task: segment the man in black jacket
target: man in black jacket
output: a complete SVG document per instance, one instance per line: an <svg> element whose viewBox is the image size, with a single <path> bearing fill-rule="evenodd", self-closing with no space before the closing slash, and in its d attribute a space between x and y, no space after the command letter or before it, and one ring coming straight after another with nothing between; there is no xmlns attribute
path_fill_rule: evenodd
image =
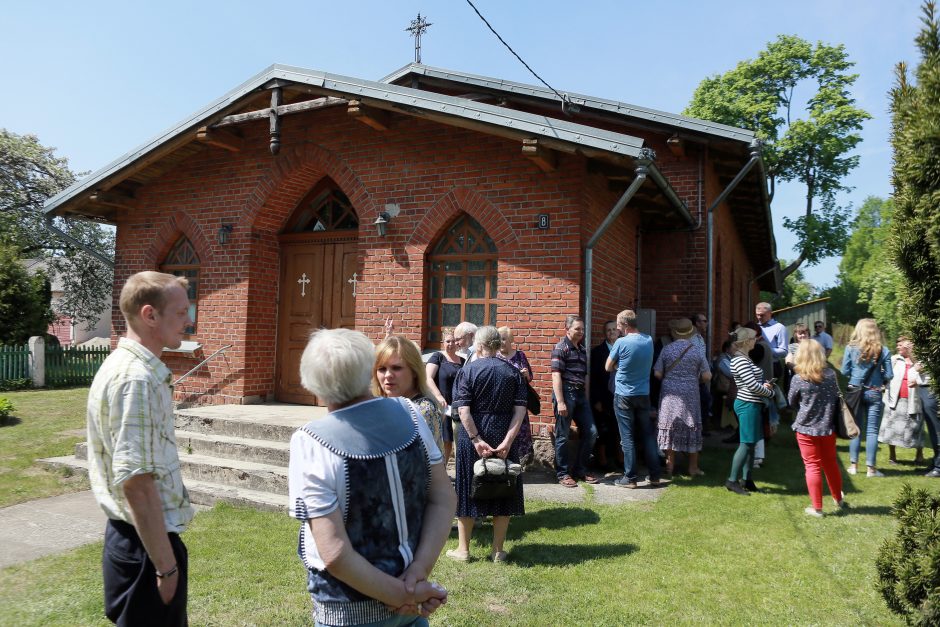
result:
<svg viewBox="0 0 940 627"><path fill-rule="evenodd" d="M610 373L605 370L605 364L613 344L621 335L614 320L604 323L604 341L591 349L590 370L593 410L598 431L598 436L595 446L595 458L599 467L605 471L617 469L611 456L616 455L622 463L622 450L620 449L619 432L613 410L613 394L609 385Z"/></svg>

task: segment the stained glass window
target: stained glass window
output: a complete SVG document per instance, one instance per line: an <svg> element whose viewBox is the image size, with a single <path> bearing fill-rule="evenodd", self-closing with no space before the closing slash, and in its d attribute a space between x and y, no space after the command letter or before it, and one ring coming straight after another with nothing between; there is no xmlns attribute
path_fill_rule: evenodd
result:
<svg viewBox="0 0 940 627"><path fill-rule="evenodd" d="M186 328L186 334L191 335L195 333L196 329L198 309L198 295L200 260L191 243L187 237L183 236L173 245L160 269L166 273L184 277L189 281L188 296L190 303L189 313L194 325Z"/></svg>
<svg viewBox="0 0 940 627"><path fill-rule="evenodd" d="M463 321L469 321L479 326L496 324L497 306L497 273L498 253L496 245L479 223L468 215L464 214L446 230L432 247L427 264L429 285L428 343L433 348L441 343L441 328L454 326Z"/></svg>

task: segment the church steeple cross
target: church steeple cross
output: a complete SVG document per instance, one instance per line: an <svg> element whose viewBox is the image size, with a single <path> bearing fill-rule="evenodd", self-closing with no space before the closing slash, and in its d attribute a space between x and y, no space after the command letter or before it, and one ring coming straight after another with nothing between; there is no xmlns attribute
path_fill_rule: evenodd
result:
<svg viewBox="0 0 940 627"><path fill-rule="evenodd" d="M412 20L409 28L404 29L411 34L415 40L415 63L421 63L421 35L433 24L426 21L426 19L421 16L419 11L416 19Z"/></svg>

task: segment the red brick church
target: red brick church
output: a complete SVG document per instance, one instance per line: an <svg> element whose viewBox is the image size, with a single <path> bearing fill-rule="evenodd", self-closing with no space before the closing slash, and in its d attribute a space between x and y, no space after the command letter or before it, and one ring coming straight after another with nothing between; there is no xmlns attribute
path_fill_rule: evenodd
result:
<svg viewBox="0 0 940 627"><path fill-rule="evenodd" d="M569 312L589 313L592 343L600 342L602 324L626 307L641 310L651 333L662 334L669 319L699 311L710 314L712 347L718 346L730 320L750 320L758 289L775 290L779 279L765 173L752 132L590 96L556 94L539 87L412 64L377 82L275 64L166 132L74 185L46 203L48 214L85 216L116 225L115 299L126 276L149 268L189 276L194 320L189 351L166 355L177 377L223 346L233 345L176 388L177 399L188 403L316 402L299 385L297 363L310 331L321 326L356 328L379 340L386 317L424 349L438 348L441 328L463 321L510 326L532 364L544 399L549 393L548 357ZM123 321L114 307L113 337L123 333Z"/></svg>

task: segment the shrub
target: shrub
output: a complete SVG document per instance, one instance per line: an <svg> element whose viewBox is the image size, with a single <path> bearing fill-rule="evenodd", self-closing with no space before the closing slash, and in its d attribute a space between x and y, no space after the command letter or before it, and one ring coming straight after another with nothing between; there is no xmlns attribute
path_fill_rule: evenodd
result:
<svg viewBox="0 0 940 627"><path fill-rule="evenodd" d="M899 522L895 537L887 539L879 552L876 562L879 591L892 612L904 616L909 625L926 626L940 624L940 515L940 495L934 495L923 489L915 490L908 484L904 484L893 506L893 513Z"/></svg>
<svg viewBox="0 0 940 627"><path fill-rule="evenodd" d="M32 380L28 378L17 378L13 379L0 380L0 392L14 391L26 389L32 387Z"/></svg>
<svg viewBox="0 0 940 627"><path fill-rule="evenodd" d="M15 408L12 402L8 399L4 397L0 397L0 421L4 421L15 412Z"/></svg>

